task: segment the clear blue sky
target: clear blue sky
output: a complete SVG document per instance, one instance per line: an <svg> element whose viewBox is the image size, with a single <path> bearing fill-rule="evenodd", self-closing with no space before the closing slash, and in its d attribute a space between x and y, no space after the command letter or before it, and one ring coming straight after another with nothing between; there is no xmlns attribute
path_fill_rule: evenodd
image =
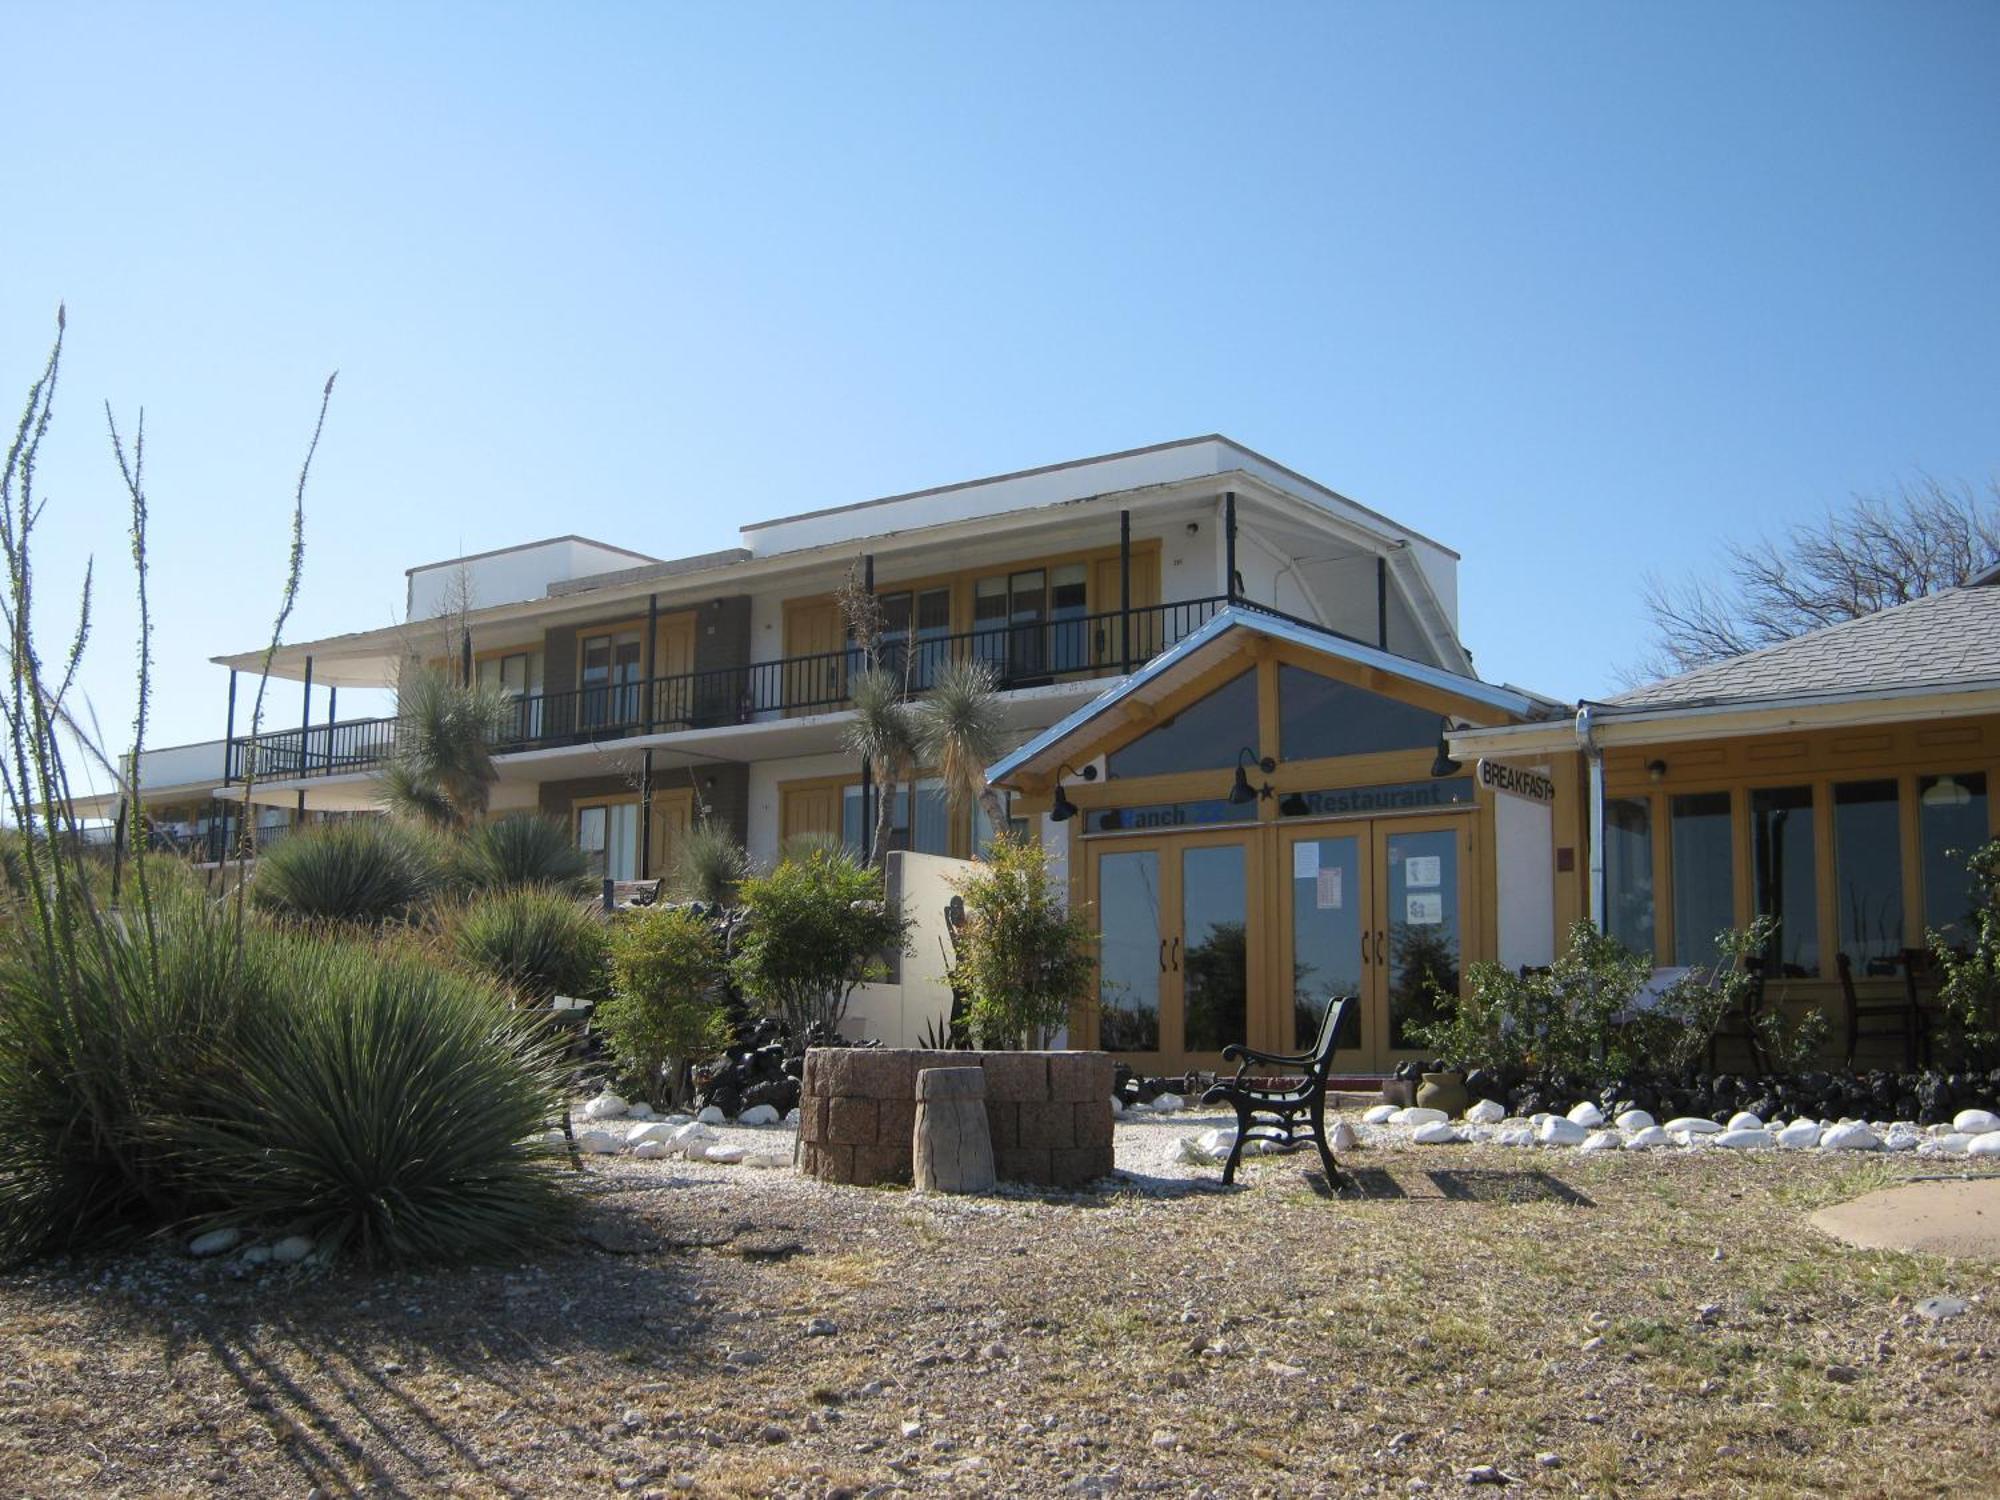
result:
<svg viewBox="0 0 2000 1500"><path fill-rule="evenodd" d="M1984 482L2000 460L2000 7L1990 3L1816 4L401 6L19 5L2 10L0 384L13 411L67 299L71 341L48 484L46 591L94 550L105 572L89 692L107 722L129 715L132 650L121 497L102 434L101 401L148 412L160 633L156 742L220 735L225 675L205 658L261 641L278 592L291 481L326 372L342 372L314 485L297 639L390 622L410 564L572 529L666 556L732 544L737 522L1216 429L1460 549L1464 634L1484 674L1567 696L1607 692L1644 645L1640 578L1709 566L1719 539L1778 527L1922 469Z"/></svg>

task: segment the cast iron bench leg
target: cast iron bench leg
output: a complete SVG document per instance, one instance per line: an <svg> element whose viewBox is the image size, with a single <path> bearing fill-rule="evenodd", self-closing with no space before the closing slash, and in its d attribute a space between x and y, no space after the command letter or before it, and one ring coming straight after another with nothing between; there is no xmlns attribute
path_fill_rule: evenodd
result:
<svg viewBox="0 0 2000 1500"><path fill-rule="evenodd" d="M1235 1172L1245 1147L1252 1115L1243 1103L1233 1101L1237 1115L1237 1128L1234 1141L1225 1164L1222 1181L1225 1186L1232 1185Z"/></svg>

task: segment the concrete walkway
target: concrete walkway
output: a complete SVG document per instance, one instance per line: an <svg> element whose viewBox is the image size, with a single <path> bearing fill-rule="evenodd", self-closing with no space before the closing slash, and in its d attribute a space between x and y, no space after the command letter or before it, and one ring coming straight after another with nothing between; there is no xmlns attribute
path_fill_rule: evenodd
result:
<svg viewBox="0 0 2000 1500"><path fill-rule="evenodd" d="M1954 1257L2000 1260L2000 1175L1977 1179L1919 1182L1877 1191L1814 1213L1809 1221L1824 1233L1861 1248L1915 1251Z"/></svg>

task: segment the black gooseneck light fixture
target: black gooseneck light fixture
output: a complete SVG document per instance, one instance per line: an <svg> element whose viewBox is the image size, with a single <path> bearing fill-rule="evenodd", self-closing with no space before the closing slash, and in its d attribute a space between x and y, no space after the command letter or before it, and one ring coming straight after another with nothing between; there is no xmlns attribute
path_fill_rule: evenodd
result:
<svg viewBox="0 0 2000 1500"><path fill-rule="evenodd" d="M1077 815L1079 809L1067 796L1062 784L1062 776L1066 772L1085 782L1095 781L1097 774L1096 765L1088 765L1079 771L1068 763L1064 763L1058 768L1052 803L1048 816L1052 822L1060 823L1069 821Z"/></svg>
<svg viewBox="0 0 2000 1500"><path fill-rule="evenodd" d="M1277 761L1270 757L1257 758L1255 751L1247 746L1240 750L1234 780L1227 799L1230 804L1240 806L1274 796L1274 786L1267 780L1259 787L1252 787L1248 777L1245 761L1250 759L1266 776L1276 770Z"/></svg>
<svg viewBox="0 0 2000 1500"><path fill-rule="evenodd" d="M1432 778L1441 778L1450 776L1462 769L1462 763L1450 755L1446 736L1454 727L1449 716L1441 716L1436 754L1430 772Z"/></svg>

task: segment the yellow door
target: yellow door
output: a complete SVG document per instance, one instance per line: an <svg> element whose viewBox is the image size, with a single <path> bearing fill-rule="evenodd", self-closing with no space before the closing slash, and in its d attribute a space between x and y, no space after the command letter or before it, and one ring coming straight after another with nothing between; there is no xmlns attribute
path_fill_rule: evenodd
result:
<svg viewBox="0 0 2000 1500"><path fill-rule="evenodd" d="M840 837L843 789L835 785L784 787L781 791L781 840L788 842L803 835L821 835L836 838Z"/></svg>
<svg viewBox="0 0 2000 1500"><path fill-rule="evenodd" d="M840 705L845 698L846 629L836 600L825 600L788 605L785 613L786 661L780 689L783 702L792 713L826 712Z"/></svg>
<svg viewBox="0 0 2000 1500"><path fill-rule="evenodd" d="M1122 669L1124 654L1124 623L1120 619L1122 584L1119 558L1100 559L1095 566L1089 609L1093 616L1092 645L1094 663L1108 669ZM1131 665L1136 668L1161 649L1160 625L1151 609L1159 600L1159 553L1154 549L1131 557Z"/></svg>
<svg viewBox="0 0 2000 1500"><path fill-rule="evenodd" d="M655 729L694 725L698 722L695 684L689 679L695 668L696 616L692 611L662 616L656 623L654 649L653 720Z"/></svg>
<svg viewBox="0 0 2000 1500"><path fill-rule="evenodd" d="M691 788L673 791L655 790L651 796L651 823L648 855L649 863L645 878L672 877L675 873L675 863L682 841L692 824L693 794Z"/></svg>

